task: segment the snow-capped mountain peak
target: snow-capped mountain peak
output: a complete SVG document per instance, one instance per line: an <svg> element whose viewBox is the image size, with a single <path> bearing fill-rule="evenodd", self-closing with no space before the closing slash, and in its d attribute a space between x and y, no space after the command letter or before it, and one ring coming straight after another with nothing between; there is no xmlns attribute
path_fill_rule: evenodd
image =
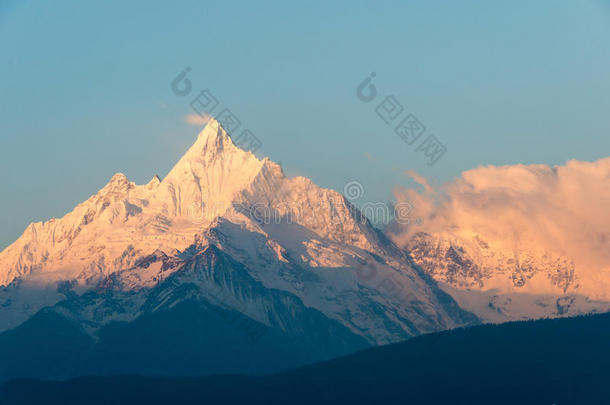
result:
<svg viewBox="0 0 610 405"><path fill-rule="evenodd" d="M265 162L257 158L250 152L245 151L234 145L230 137L221 125L216 120L212 119L199 134L196 141L161 182L165 192L160 197L164 200L171 203L167 208L172 215L181 216L197 216L200 221L207 222L224 213L236 198L237 194L251 184Z"/></svg>
<svg viewBox="0 0 610 405"><path fill-rule="evenodd" d="M80 294L105 294L109 289L123 298L120 311L96 309L97 302L88 302L79 317L87 317L88 325L101 325L114 319L131 320L137 316L141 302L132 297L136 293L143 301L157 285L168 283L164 288L173 290L178 279L196 286L200 291L197 296L211 298L197 272L185 271L194 265L189 258L213 244L245 270L243 280L253 286L228 286L234 292L252 287L272 295L279 289L371 342L386 343L417 334L473 322L473 316L463 312L432 284L411 267L403 254L385 238L339 192L319 187L305 177L287 178L279 165L240 149L217 121L211 120L198 136L195 142L162 180L155 176L146 184L138 186L121 173L115 174L103 188L62 218L31 225L18 240L0 254L0 288L0 319L12 320L0 326L0 331L25 319L41 308L56 303L66 291L65 284ZM253 308L249 317L264 323L270 322L260 301L242 303ZM237 296L225 304L242 313L238 304L246 298ZM34 302L28 292L42 289L49 293Z"/></svg>

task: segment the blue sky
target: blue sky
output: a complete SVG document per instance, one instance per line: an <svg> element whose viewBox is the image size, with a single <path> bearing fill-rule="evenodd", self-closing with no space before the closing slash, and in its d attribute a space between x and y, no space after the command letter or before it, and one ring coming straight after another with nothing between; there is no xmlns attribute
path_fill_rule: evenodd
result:
<svg viewBox="0 0 610 405"><path fill-rule="evenodd" d="M199 129L185 122L191 98L176 96L171 90L171 80L188 65L194 90L207 88L264 143L257 153L282 163L287 174L308 176L318 184L341 191L350 180L363 184L366 201L388 201L393 185L412 185L403 172L411 168L438 185L475 166L526 163L562 164L569 159L594 160L610 155L610 3L606 1L512 1L308 2L297 6L288 2L141 2L0 1L0 174L2 182L0 249L12 242L30 222L60 217L101 188L115 172L122 172L137 183L147 182L155 173L163 177L194 140ZM427 166L425 157L403 142L375 113L376 102L362 103L356 96L356 86L373 71L379 96L392 95L448 148L446 153L434 166Z"/></svg>

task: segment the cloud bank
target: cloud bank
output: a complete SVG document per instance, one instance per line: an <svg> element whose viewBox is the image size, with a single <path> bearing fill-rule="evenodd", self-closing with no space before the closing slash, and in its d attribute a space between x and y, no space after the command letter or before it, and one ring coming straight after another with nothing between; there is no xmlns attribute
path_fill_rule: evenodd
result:
<svg viewBox="0 0 610 405"><path fill-rule="evenodd" d="M412 172L407 172L415 181L423 186L423 190L396 188L394 194L398 202L409 202L413 205L412 218L420 220L404 225L394 225L391 236L397 244L404 246L413 234L421 231L431 233L449 233L453 235L481 235L490 240L498 241L508 248L538 248L566 256L574 261L578 272L587 279L587 285L604 279L607 284L610 279L610 157L595 162L571 161L562 166L531 165L495 166L481 167L461 173L461 177L435 190L420 176Z"/></svg>

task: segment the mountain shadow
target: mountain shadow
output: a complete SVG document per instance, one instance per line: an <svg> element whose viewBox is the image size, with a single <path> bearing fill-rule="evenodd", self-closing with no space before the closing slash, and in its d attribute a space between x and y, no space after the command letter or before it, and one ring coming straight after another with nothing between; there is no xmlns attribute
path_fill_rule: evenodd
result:
<svg viewBox="0 0 610 405"><path fill-rule="evenodd" d="M200 378L172 378L127 376L82 378L61 382L17 380L6 383L2 389L2 400L7 404L45 403L49 404L82 403L93 404L136 403L156 404L167 403L278 404L328 403L371 404L608 404L610 389L607 382L610 377L610 313L583 317L507 323L499 325L483 325L420 336L401 343L372 348L340 358L269 376L216 376Z"/></svg>

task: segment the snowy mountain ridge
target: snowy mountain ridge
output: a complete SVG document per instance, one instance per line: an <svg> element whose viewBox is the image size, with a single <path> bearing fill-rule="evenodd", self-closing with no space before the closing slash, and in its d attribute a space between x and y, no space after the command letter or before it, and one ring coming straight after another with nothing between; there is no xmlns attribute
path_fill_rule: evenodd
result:
<svg viewBox="0 0 610 405"><path fill-rule="evenodd" d="M319 187L304 177L286 178L279 165L236 147L219 123L212 119L198 136L196 141L162 181L156 176L146 185L137 185L118 173L100 191L62 218L30 225L19 239L0 254L0 331L16 327L42 308L50 306L65 314L66 310L92 333L110 322L119 320L130 322L155 307L147 304L156 288L163 288L166 294L182 296L182 282L193 257L212 246L245 269L249 276L241 279L247 287L230 278L219 285L231 296L225 303L218 303L206 293L208 286L203 278L188 282L197 297L211 305L221 305L242 312L247 306L249 317L268 326L296 325L292 322L271 323L266 309L280 290L374 344L393 342L415 335L477 322L476 317L462 310L423 273L409 264L407 257L379 232L339 193ZM244 288L257 292L253 295L239 295ZM83 301L84 296L97 298Z"/></svg>

